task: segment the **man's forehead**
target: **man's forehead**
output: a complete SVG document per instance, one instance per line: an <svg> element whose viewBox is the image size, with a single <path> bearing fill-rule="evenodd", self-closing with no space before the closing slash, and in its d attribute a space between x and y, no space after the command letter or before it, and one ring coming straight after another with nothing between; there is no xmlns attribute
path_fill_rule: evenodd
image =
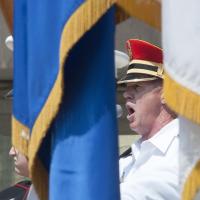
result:
<svg viewBox="0 0 200 200"><path fill-rule="evenodd" d="M150 85L152 83L142 82L133 82L131 83L127 83L127 85L125 86L129 87L142 86Z"/></svg>
<svg viewBox="0 0 200 200"><path fill-rule="evenodd" d="M156 82L150 81L145 81L147 82L143 81L145 82L130 83L129 82L126 86L126 88L132 90L130 89L135 89L139 87L142 88L144 89L142 90L150 90L154 88L161 87L158 85L154 83Z"/></svg>

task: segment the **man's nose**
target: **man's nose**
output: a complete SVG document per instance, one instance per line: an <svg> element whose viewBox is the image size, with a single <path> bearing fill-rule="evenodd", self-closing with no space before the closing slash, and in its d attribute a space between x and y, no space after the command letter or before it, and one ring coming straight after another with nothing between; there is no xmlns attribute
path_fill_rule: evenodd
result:
<svg viewBox="0 0 200 200"><path fill-rule="evenodd" d="M133 93L132 95L128 89L127 88L123 94L123 97L127 100L131 99L129 100L133 99L132 100L134 99Z"/></svg>
<svg viewBox="0 0 200 200"><path fill-rule="evenodd" d="M128 96L128 94L126 90L123 94L123 97L126 99Z"/></svg>
<svg viewBox="0 0 200 200"><path fill-rule="evenodd" d="M16 151L14 147L11 147L10 151L9 152L10 157L11 156L15 156L16 155Z"/></svg>

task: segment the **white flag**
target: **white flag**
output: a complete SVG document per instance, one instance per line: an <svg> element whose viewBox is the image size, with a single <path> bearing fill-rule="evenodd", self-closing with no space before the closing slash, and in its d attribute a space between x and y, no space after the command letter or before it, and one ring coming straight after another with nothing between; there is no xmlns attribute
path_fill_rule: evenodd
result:
<svg viewBox="0 0 200 200"><path fill-rule="evenodd" d="M166 73L164 87L164 95L169 106L181 116L180 119L180 183L182 187L182 199L189 200L199 199L198 192L200 188L200 109L200 35L200 0L167 0L162 2L162 32L164 55L164 64Z"/></svg>

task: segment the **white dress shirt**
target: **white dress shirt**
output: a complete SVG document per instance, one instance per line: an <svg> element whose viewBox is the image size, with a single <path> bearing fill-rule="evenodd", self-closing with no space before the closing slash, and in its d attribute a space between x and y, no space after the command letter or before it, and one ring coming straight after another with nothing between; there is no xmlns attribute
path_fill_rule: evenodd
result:
<svg viewBox="0 0 200 200"><path fill-rule="evenodd" d="M132 150L132 155L125 158L120 158L120 177L121 185L120 183L121 200L180 200L179 172L179 158L178 154L179 150L179 124L178 119L175 119L162 128L158 133L151 138L145 141L141 142L141 138L131 146Z"/></svg>

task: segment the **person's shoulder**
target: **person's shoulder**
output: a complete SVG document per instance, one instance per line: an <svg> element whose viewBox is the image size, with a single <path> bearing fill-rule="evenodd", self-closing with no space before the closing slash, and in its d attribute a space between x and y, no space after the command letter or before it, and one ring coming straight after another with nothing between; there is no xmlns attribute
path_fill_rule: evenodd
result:
<svg viewBox="0 0 200 200"><path fill-rule="evenodd" d="M20 200L24 199L27 195L31 184L31 181L27 180L25 180L20 182L19 182L14 185L7 188L1 191L0 192L0 199L3 200L9 200L13 199L16 200Z"/></svg>

